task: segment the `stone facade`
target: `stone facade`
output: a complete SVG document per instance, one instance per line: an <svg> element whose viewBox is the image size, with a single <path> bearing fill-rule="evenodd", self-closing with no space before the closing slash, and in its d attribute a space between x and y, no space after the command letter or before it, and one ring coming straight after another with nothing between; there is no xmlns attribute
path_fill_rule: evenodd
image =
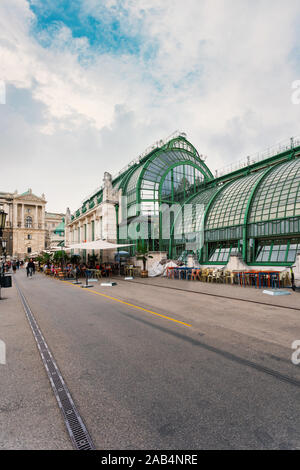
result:
<svg viewBox="0 0 300 470"><path fill-rule="evenodd" d="M52 248L58 246L64 239L64 235L60 235L59 233L55 233L56 228L61 224L66 214L60 213L45 212L45 217L46 239L46 248Z"/></svg>
<svg viewBox="0 0 300 470"><path fill-rule="evenodd" d="M20 194L16 191L13 193L0 192L0 209L3 209L7 214L6 225L3 237L7 239L7 254L16 258L23 259L33 253L38 253L45 248L46 235L45 220L45 210L46 200L44 194L40 197L33 194L31 188L27 192Z"/></svg>
<svg viewBox="0 0 300 470"><path fill-rule="evenodd" d="M114 189L112 185L112 176L106 172L103 181L103 198L100 204L95 196L93 208L87 207L85 211L72 220L70 215L67 211L65 233L65 241L66 245L70 245L74 243L79 243L92 241L100 239L114 243L117 243L117 224L116 207L119 207L120 202L121 192ZM114 257L112 250L104 250L102 254L102 261L112 261ZM91 250L81 250L81 254L84 260L90 254L92 254ZM79 254L79 249L74 253Z"/></svg>

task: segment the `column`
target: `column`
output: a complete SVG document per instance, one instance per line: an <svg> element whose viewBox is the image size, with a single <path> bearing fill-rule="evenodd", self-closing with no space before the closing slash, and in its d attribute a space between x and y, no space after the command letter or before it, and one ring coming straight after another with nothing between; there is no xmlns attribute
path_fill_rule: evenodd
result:
<svg viewBox="0 0 300 470"><path fill-rule="evenodd" d="M90 236L91 238L90 225L90 220L86 220L85 222L87 227L87 235L86 239L87 241L91 241L91 240Z"/></svg>
<svg viewBox="0 0 300 470"><path fill-rule="evenodd" d="M24 204L22 204L21 207L21 226L23 229L25 225L24 216Z"/></svg>
<svg viewBox="0 0 300 470"><path fill-rule="evenodd" d="M35 222L34 226L37 230L38 228L38 205L36 205L35 208Z"/></svg>
<svg viewBox="0 0 300 470"><path fill-rule="evenodd" d="M97 236L96 219L96 215L95 212L93 216L94 228L94 240L98 240L96 239L100 237Z"/></svg>
<svg viewBox="0 0 300 470"><path fill-rule="evenodd" d="M43 206L45 205L41 206L42 218L41 222L42 224L42 229L45 229L45 206Z"/></svg>
<svg viewBox="0 0 300 470"><path fill-rule="evenodd" d="M13 205L13 228L16 228L17 226L17 212L18 206L15 202Z"/></svg>

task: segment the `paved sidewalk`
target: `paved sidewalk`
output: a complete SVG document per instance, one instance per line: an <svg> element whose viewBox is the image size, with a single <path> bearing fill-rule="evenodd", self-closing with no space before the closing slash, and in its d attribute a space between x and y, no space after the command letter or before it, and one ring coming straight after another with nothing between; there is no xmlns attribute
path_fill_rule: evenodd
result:
<svg viewBox="0 0 300 470"><path fill-rule="evenodd" d="M291 288L282 288L291 293L291 295L281 296L271 296L263 293L264 288L244 287L240 287L239 285L221 284L202 282L198 281L186 280L170 279L163 277L142 278L136 277L134 281L143 284L182 289L188 292L191 291L218 296L224 296L230 298L260 302L264 303L267 305L280 305L278 306L300 309L300 292L293 292ZM132 281L124 281L124 277L114 277L116 281L123 281L128 283Z"/></svg>
<svg viewBox="0 0 300 470"><path fill-rule="evenodd" d="M6 343L6 365L0 365L0 449L71 449L72 447L64 426L60 413L34 339L24 311L20 302L18 293L15 286L8 289L2 289L2 300L0 300L0 339ZM21 272L14 275L20 276ZM32 281L28 279L28 283Z"/></svg>

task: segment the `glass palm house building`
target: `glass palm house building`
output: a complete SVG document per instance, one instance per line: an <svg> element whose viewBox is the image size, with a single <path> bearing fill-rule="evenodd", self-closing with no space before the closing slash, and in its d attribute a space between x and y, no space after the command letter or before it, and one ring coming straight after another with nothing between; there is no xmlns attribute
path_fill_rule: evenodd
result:
<svg viewBox="0 0 300 470"><path fill-rule="evenodd" d="M242 258L248 265L273 266L290 266L294 264L297 252L300 247L300 141L292 138L288 143L255 158L248 157L247 162L229 171L213 175L202 157L187 139L185 133L178 133L166 141L160 141L112 178L111 185L117 198L114 203L115 223L115 235L110 238L119 243L128 243L133 245L129 248L132 255L142 246L151 251L167 252L168 258L173 259L185 256L188 251L186 242L194 238L194 245L191 251L202 265L226 265L232 252L239 252ZM104 187L100 187L85 200L82 205L70 218L69 227L74 233L80 219L90 213L103 204ZM170 236L165 237L163 208L171 207L176 204L183 208L187 207L183 232L177 233L178 220L182 214L170 211ZM101 227L97 235L93 226L92 239L101 238ZM202 206L202 216L199 217L196 208ZM80 241L80 230L77 238L73 236L73 241ZM129 225L135 228L130 235Z"/></svg>

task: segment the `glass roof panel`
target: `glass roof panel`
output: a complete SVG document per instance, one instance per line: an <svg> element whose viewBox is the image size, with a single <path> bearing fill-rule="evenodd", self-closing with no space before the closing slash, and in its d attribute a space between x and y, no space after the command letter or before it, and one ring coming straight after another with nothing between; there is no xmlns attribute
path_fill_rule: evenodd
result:
<svg viewBox="0 0 300 470"><path fill-rule="evenodd" d="M220 193L210 208L206 223L206 229L214 229L243 224L248 201L252 190L264 171L263 169L257 172L235 180L227 186Z"/></svg>
<svg viewBox="0 0 300 470"><path fill-rule="evenodd" d="M205 209L213 196L219 189L218 185L204 190L200 192L186 204L184 204L184 233L189 234L194 233L198 231L202 222ZM180 223L175 224L175 236L178 230L181 234L182 229Z"/></svg>
<svg viewBox="0 0 300 470"><path fill-rule="evenodd" d="M249 217L249 222L257 222L263 220L268 220L300 215L300 157L291 161L286 162L274 168L263 180L259 186L252 202Z"/></svg>

